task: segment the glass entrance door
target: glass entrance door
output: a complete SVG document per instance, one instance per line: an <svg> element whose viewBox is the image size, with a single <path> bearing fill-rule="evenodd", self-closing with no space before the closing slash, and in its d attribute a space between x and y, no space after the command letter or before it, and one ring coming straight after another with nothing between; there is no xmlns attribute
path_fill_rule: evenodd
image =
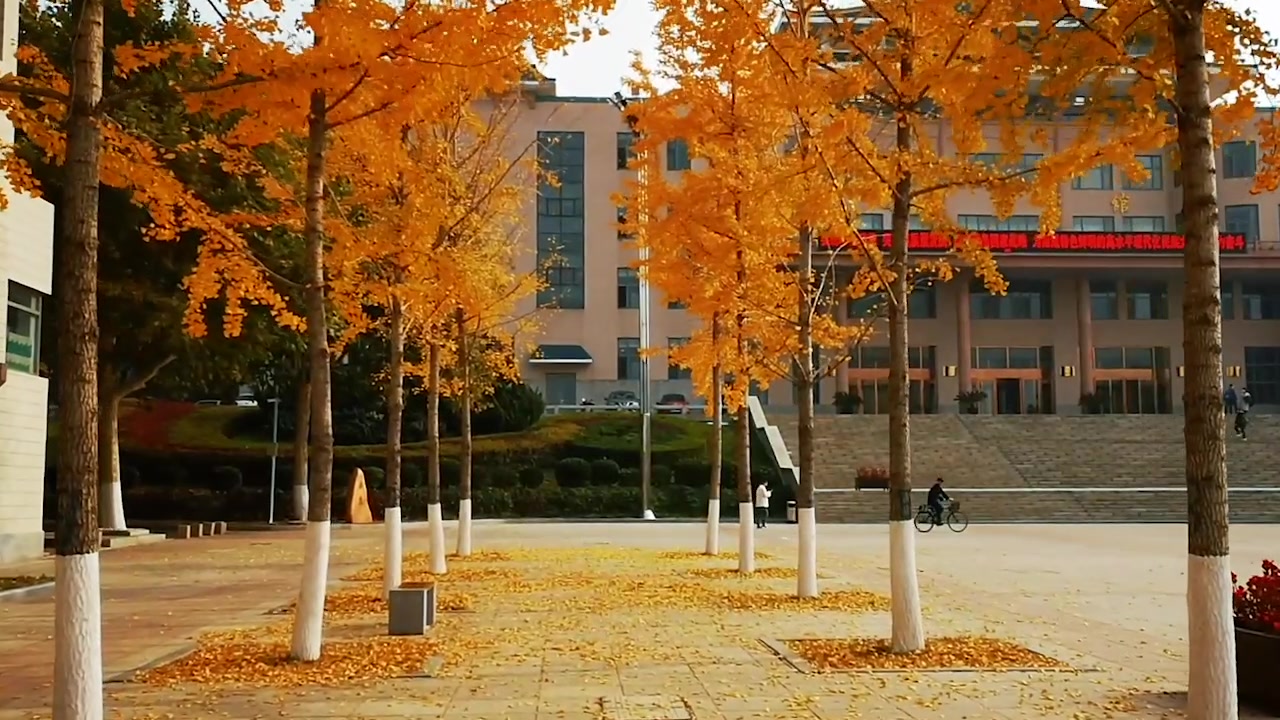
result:
<svg viewBox="0 0 1280 720"><path fill-rule="evenodd" d="M1096 384L1098 394L1104 399L1104 412L1116 414L1154 414L1162 412L1158 402L1157 383L1153 380L1132 380L1099 380Z"/></svg>
<svg viewBox="0 0 1280 720"><path fill-rule="evenodd" d="M1045 412L1040 406L1041 390L1041 381L1018 378L997 378L980 384L981 389L986 393L987 397L980 405L980 412L986 414L1033 414Z"/></svg>

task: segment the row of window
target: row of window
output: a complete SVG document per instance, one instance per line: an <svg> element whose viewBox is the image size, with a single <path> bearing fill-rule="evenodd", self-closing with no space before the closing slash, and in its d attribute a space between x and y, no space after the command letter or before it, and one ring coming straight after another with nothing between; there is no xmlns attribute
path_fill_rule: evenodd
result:
<svg viewBox="0 0 1280 720"><path fill-rule="evenodd" d="M5 362L11 370L28 374L38 374L40 353L40 336L42 305L42 295L36 291L9 280L6 312L6 353Z"/></svg>
<svg viewBox="0 0 1280 720"><path fill-rule="evenodd" d="M617 352L616 357L617 379L622 380L641 380L641 349L639 337L619 337L617 341ZM667 370L667 380L691 379L691 370L668 361ZM667 345L669 349L680 347L690 340L686 337L667 337Z"/></svg>
<svg viewBox="0 0 1280 720"><path fill-rule="evenodd" d="M691 169L691 159L688 146L685 141L677 139L668 142L665 146L665 170L670 171L686 171ZM636 137L633 132L618 132L617 136L616 157L616 167L620 170L627 169L636 156L634 148Z"/></svg>

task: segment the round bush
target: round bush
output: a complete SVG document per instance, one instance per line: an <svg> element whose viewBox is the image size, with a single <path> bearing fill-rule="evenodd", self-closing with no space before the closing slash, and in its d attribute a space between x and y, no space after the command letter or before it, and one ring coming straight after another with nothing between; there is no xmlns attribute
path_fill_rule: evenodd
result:
<svg viewBox="0 0 1280 720"><path fill-rule="evenodd" d="M591 465L585 460L581 458L565 458L556 463L554 474L557 483L560 487L569 488L585 487L590 483L591 475Z"/></svg>
<svg viewBox="0 0 1280 720"><path fill-rule="evenodd" d="M386 483L385 472L382 468L371 466L362 468L366 484L366 488L371 489L381 489L386 487Z"/></svg>
<svg viewBox="0 0 1280 720"><path fill-rule="evenodd" d="M520 475L518 471L508 466L498 466L500 467L491 468L488 473L488 482L490 486L496 489L511 489L517 487L520 483Z"/></svg>
<svg viewBox="0 0 1280 720"><path fill-rule="evenodd" d="M425 477L423 468L418 462L405 462L401 469L401 483L403 488L408 489L422 488L425 484Z"/></svg>
<svg viewBox="0 0 1280 720"><path fill-rule="evenodd" d="M238 490L243 486L243 478L239 469L232 466L220 466L213 469L212 473L215 489L221 492L228 493Z"/></svg>
<svg viewBox="0 0 1280 720"><path fill-rule="evenodd" d="M674 466L674 480L676 485L686 487L700 487L710 485L711 468L709 463L699 460L682 460Z"/></svg>
<svg viewBox="0 0 1280 720"><path fill-rule="evenodd" d="M457 460L453 458L441 458L439 463L440 467L440 479L442 487L456 487L460 484L461 472L461 463Z"/></svg>
<svg viewBox="0 0 1280 720"><path fill-rule="evenodd" d="M614 461L610 459L599 459L590 462L590 480L592 485L601 486L617 485L621 475L621 471L618 464Z"/></svg>
<svg viewBox="0 0 1280 720"><path fill-rule="evenodd" d="M530 489L535 489L543 485L545 478L545 473L541 468L530 466L519 469L518 475L518 482L520 486Z"/></svg>
<svg viewBox="0 0 1280 720"><path fill-rule="evenodd" d="M620 471L620 484L624 487L631 487L638 488L641 484L641 471L637 468L625 468ZM651 482L656 475L652 473L657 467L651 469Z"/></svg>
<svg viewBox="0 0 1280 720"><path fill-rule="evenodd" d="M667 487L673 484L673 474L671 469L664 465L653 465L651 468L651 487ZM637 469L637 478L639 477Z"/></svg>

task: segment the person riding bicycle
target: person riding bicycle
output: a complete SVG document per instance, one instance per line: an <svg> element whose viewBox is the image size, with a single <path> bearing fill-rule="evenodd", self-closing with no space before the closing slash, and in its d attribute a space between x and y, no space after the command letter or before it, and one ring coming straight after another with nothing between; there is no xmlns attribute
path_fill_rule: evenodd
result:
<svg viewBox="0 0 1280 720"><path fill-rule="evenodd" d="M942 520L943 502L951 500L943 488L943 479L938 477L928 493L927 503L933 518L935 524L942 524Z"/></svg>

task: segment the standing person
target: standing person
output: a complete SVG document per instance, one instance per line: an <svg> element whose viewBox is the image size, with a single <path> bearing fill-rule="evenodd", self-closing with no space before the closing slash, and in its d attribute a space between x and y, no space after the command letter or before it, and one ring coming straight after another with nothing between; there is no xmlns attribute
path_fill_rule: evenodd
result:
<svg viewBox="0 0 1280 720"><path fill-rule="evenodd" d="M1224 394L1224 398L1225 410L1228 415L1234 415L1238 407L1238 400L1237 393L1233 384L1229 384Z"/></svg>
<svg viewBox="0 0 1280 720"><path fill-rule="evenodd" d="M1242 402L1240 405L1242 409L1246 412L1250 411L1254 403L1253 397L1247 387L1242 388Z"/></svg>
<svg viewBox="0 0 1280 720"><path fill-rule="evenodd" d="M771 493L766 481L762 481L755 491L755 522L757 528L763 528L767 526L767 518Z"/></svg>

